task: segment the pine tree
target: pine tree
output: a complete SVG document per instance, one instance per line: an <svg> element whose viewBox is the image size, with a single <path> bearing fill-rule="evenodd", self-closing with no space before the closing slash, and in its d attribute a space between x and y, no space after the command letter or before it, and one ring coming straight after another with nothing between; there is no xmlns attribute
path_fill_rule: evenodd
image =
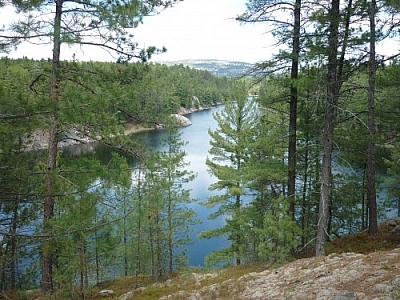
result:
<svg viewBox="0 0 400 300"><path fill-rule="evenodd" d="M210 197L207 201L206 205L211 206L219 206L218 210L212 217L216 217L222 215L227 215L231 218L222 229L217 229L202 233L203 237L209 237L224 234L231 240L232 245L231 250L227 252L229 256L224 259L234 257L237 264L241 264L243 254L241 250L243 235L244 234L242 224L243 221L242 210L243 203L248 192L248 183L245 179L244 168L246 162L250 155L249 146L255 137L254 132L257 122L257 110L254 101L247 99L246 91L242 88L235 92L234 99L226 103L223 111L219 113L215 113L214 116L218 123L219 128L216 131L208 130L211 137L211 148L209 152L210 156L206 161L210 171L218 180L209 187L210 190L222 191L220 194Z"/></svg>
<svg viewBox="0 0 400 300"><path fill-rule="evenodd" d="M76 81L71 78L61 60L62 45L73 44L95 46L114 52L118 57L117 62L126 62L136 57L146 61L153 53L158 51L154 46L144 50L138 50L127 29L137 26L141 21L143 16L152 12L156 6L167 7L175 1L134 1L121 4L119 1L103 2L88 1L83 4L78 1L70 1L58 0L54 2L39 1L11 2L19 13L26 16L26 20L22 20L7 27L0 43L1 50L7 50L10 46L15 45L27 40L45 40L52 44L52 52L51 67L49 72L38 75L31 85L37 89L36 83L43 78L47 78L50 88L46 91L49 111L46 122L49 135L47 160L45 168L47 175L45 179L46 193L44 198L43 221L43 235L49 237L43 241L42 254L42 292L47 293L53 290L53 277L54 253L53 247L49 243L53 234L52 221L58 192L56 180L58 176L57 163L57 148L62 125L62 121L60 117L60 108L66 100L63 96L65 87L69 82L73 82L82 87L86 87L89 92L95 93L96 87L89 88L85 82ZM48 11L52 11L53 18L49 19Z"/></svg>
<svg viewBox="0 0 400 300"><path fill-rule="evenodd" d="M185 143L180 140L180 134L177 133L176 124L173 124L168 130L163 143L166 147L166 150L160 152L157 156L158 179L161 180L159 184L163 190L164 207L165 220L164 231L166 234L166 250L167 263L166 268L168 272L172 272L174 268L174 262L175 256L174 251L176 248L189 242L186 237L189 223L194 222L194 211L188 208L184 208L183 204L191 202L189 190L184 189L184 184L191 181L195 178L193 172L187 171L186 167L188 164L184 159L186 155L184 149Z"/></svg>
<svg viewBox="0 0 400 300"><path fill-rule="evenodd" d="M291 199L289 208L294 219L295 218L296 188L296 161L297 129L297 111L299 94L297 81L299 76L300 56L300 43L302 24L302 16L301 11L302 1L298 0L285 2L272 0L263 1L251 0L247 2L247 9L246 13L236 19L242 22L263 22L271 24L274 27L272 31L275 37L279 37L278 45L287 45L290 49L290 53L282 51L271 60L262 63L256 64L255 69L270 74L281 71L286 64L290 70L290 94L289 119L288 160L288 188L287 192L290 199ZM284 21L276 14L286 10L291 11L293 18L293 22Z"/></svg>
<svg viewBox="0 0 400 300"><path fill-rule="evenodd" d="M376 154L375 137L376 133L375 112L375 93L376 71L376 27L376 8L377 10L376 0L371 0L368 11L370 21L369 56L368 71L369 75L368 102L368 126L370 138L368 145L367 176L367 199L369 211L369 226L368 230L370 235L376 235L378 232L378 218L376 196Z"/></svg>
<svg viewBox="0 0 400 300"><path fill-rule="evenodd" d="M189 242L189 225L196 223L195 212L185 205L193 201L190 195L190 190L185 189L185 184L193 180L195 176L191 171L185 170L188 164L185 160L186 154L184 150L185 143L181 140L180 135L177 131L177 124L170 119L165 133L165 137L161 142L162 151L151 152L143 160L141 166L136 173L136 194L135 201L137 210L130 223L136 228L134 237L129 238L134 241L136 252L136 268L135 273L149 271L156 279L172 271L177 267L177 258L180 254L175 251ZM146 256L146 252L150 254Z"/></svg>
<svg viewBox="0 0 400 300"><path fill-rule="evenodd" d="M3 290L29 287L36 275L34 269L31 275L26 274L25 281L21 280L22 276L18 272L19 261L26 259L30 256L36 247L28 237L18 234L22 231L29 230L29 224L38 217L39 209L39 204L31 190L35 187L33 170L35 165L42 157L42 153L32 153L26 152L26 141L38 121L38 115L33 113L38 107L38 101L29 98L29 84L31 75L29 70L33 66L32 62L26 59L22 59L17 62L4 58L0 60L1 67L0 78L0 153L0 185L1 189L0 198L0 224L2 234L0 256L0 263L2 271L0 275L0 285ZM33 275L32 279L27 277ZM27 246L31 242L31 247Z"/></svg>
<svg viewBox="0 0 400 300"><path fill-rule="evenodd" d="M297 248L299 229L297 225L293 220L291 214L288 213L289 199L282 196L272 197L270 207L264 218L263 228L258 230L258 233L262 242L259 245L257 249L261 258L268 261L280 264L288 260L288 259L292 254L292 249Z"/></svg>
<svg viewBox="0 0 400 300"><path fill-rule="evenodd" d="M287 192L290 199L290 204L289 208L294 220L295 216L296 190L296 162L297 130L297 109L299 98L297 79L299 75L300 57L300 45L302 16L301 12L302 0L290 1L277 1L273 0L265 1L258 1L252 0L248 1L246 13L239 17L238 20L244 22L263 22L271 24L273 28L273 36L278 37L278 44L288 46L291 52L282 51L271 60L262 63L256 64L255 69L260 70L269 74L282 70L282 65L287 65L290 70L290 78L289 123L288 156L288 188ZM293 22L282 22L280 17L277 16L277 12L281 13L287 11L292 11Z"/></svg>

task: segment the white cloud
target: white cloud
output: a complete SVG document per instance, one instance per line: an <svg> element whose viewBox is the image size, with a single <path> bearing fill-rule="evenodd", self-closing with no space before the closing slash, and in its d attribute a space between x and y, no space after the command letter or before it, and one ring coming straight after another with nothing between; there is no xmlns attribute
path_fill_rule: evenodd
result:
<svg viewBox="0 0 400 300"><path fill-rule="evenodd" d="M269 56L265 48L268 43L268 36L262 33L267 31L264 24L256 26L251 24L242 25L233 18L245 11L245 1L231 0L186 0L156 16L144 18L144 23L134 32L139 41L146 45L164 46L168 49L167 53L154 59L158 60L201 59L211 59L234 60L253 62L264 59Z"/></svg>
<svg viewBox="0 0 400 300"><path fill-rule="evenodd" d="M185 0L178 3L173 7L166 9L157 15L144 18L144 23L132 31L134 38L142 48L150 46L165 47L169 50L166 53L153 57L153 61L170 61L188 59L214 59L244 61L252 63L270 58L273 53L278 53L277 49L272 46L274 42L272 36L266 33L268 29L267 24L250 24L242 25L234 19L237 15L244 13L246 9L246 0ZM96 47L86 47L62 45L62 59L71 60L74 54L78 60L111 61L116 61L109 53ZM15 58L25 56L36 59L50 58L52 54L51 45L37 45L26 43L19 46L17 51L12 52L8 57ZM399 52L399 40L386 40L377 47L379 53L388 55ZM0 11L2 17L0 21L0 28L15 16L9 7L3 7Z"/></svg>
<svg viewBox="0 0 400 300"><path fill-rule="evenodd" d="M233 18L245 11L245 0L185 0L169 8L154 16L145 17L143 24L132 30L135 39L143 49L149 46L166 47L168 52L152 58L156 61L166 61L186 59L215 59L254 62L265 59L269 56L267 49L268 39L263 33L267 31L264 24L256 26L251 24L242 25ZM62 45L62 59L72 59L73 55L80 60L114 60L109 53L98 48ZM37 45L26 43L18 46L18 51L13 51L10 55L11 59L25 56L36 59L50 58L52 54L50 45ZM7 15L10 20L13 13L2 7L1 12L3 16ZM0 23L8 23L5 18Z"/></svg>

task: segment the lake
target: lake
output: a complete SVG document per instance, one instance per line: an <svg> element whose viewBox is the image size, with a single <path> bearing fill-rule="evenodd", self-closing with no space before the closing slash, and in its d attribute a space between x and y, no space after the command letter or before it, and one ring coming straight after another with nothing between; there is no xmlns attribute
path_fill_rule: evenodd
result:
<svg viewBox="0 0 400 300"><path fill-rule="evenodd" d="M213 213L216 209L211 209L199 204L215 193L215 191L209 191L208 187L217 180L216 178L208 172L205 162L210 148L210 137L208 134L208 129L215 130L217 127L217 123L213 117L213 113L222 110L224 106L218 106L211 109L195 112L186 116L191 120L192 125L178 129L182 140L187 142L185 148L186 156L185 160L190 163L187 169L195 173L197 176L195 180L185 185L183 188L191 190L191 197L199 201L187 205L197 213L197 217L203 223L190 226L192 231L191 236L192 244L182 247L188 249L187 253L189 257L189 265L194 266L204 266L204 258L213 251L228 247L230 243L225 237L206 239L198 239L197 236L200 232L210 229L219 228L225 225L225 221L224 216L214 220L209 220L208 216ZM167 131L161 130L154 130L140 133L134 135L131 137L141 139L146 146L154 148L156 150L165 150L160 146ZM335 163L338 172L347 173L351 171L343 166L340 167ZM393 209L384 216L384 219L395 216L396 210ZM386 196L386 189L382 189L379 194L378 201ZM81 149L81 147L72 147L75 149ZM130 162L134 163L134 158Z"/></svg>
<svg viewBox="0 0 400 300"><path fill-rule="evenodd" d="M216 210L205 207L198 202L204 201L210 196L216 193L208 190L209 185L216 181L216 178L207 171L206 160L210 146L210 137L208 133L209 128L213 130L217 128L217 123L213 117L213 113L222 110L223 105L185 115L193 122L191 126L184 127L179 129L182 140L188 142L184 149L187 155L185 159L189 164L187 168L198 176L192 181L183 187L191 190L191 197L199 201L188 204L197 214L202 223L190 226L192 231L191 236L192 244L184 246L188 251L189 261L189 265L194 266L204 266L204 259L210 252L224 248L230 244L228 240L223 237L207 239L198 239L197 236L202 231L223 226L225 221L223 217L218 218L214 220L209 220L208 216ZM166 132L162 130L154 130L135 134L134 138L140 138L148 147L152 147L156 150L161 150L161 142Z"/></svg>

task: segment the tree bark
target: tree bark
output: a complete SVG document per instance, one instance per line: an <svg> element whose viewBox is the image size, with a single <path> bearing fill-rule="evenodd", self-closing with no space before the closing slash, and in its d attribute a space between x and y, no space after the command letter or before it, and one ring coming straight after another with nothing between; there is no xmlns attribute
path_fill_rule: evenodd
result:
<svg viewBox="0 0 400 300"><path fill-rule="evenodd" d="M294 22L293 37L292 54L291 77L292 83L290 88L291 92L290 104L289 131L288 158L288 194L290 206L289 208L293 219L295 219L295 201L296 161L297 124L297 114L298 92L296 80L298 79L299 63L300 41L300 21L301 16L300 12L301 8L301 0L296 0L294 11Z"/></svg>
<svg viewBox="0 0 400 300"><path fill-rule="evenodd" d="M316 257L325 255L325 245L328 232L327 223L329 216L329 207L332 177L331 169L332 165L333 137L334 129L336 125L338 100L339 100L339 93L345 77L344 72L344 68L345 56L347 49L350 31L350 20L352 13L352 0L348 0L347 9L344 27L344 32L339 62L338 60L339 33L340 11L340 0L332 0L329 15L330 19L329 36L327 89L326 113L324 127L324 143L321 180L321 188L320 201L318 213L317 228Z"/></svg>
<svg viewBox="0 0 400 300"><path fill-rule="evenodd" d="M11 250L10 277L10 288L11 290L15 290L17 286L16 284L17 280L17 268L18 266L17 261L18 257L17 250L17 229L19 221L19 210L18 212L19 204L19 196L16 196L15 199L13 211L12 223L11 230L11 236L10 240L11 244Z"/></svg>
<svg viewBox="0 0 400 300"><path fill-rule="evenodd" d="M123 223L123 234L124 254L124 276L127 277L128 275L128 261L129 263L128 254L128 243L127 216L126 206L127 204L127 197L124 193L123 198L123 216L124 214Z"/></svg>
<svg viewBox="0 0 400 300"><path fill-rule="evenodd" d="M369 80L368 103L368 126L370 139L368 145L367 177L367 199L369 210L369 235L376 235L378 232L377 210L376 197L376 187L375 183L376 165L375 132L376 134L375 125L375 88L376 66L376 56L375 52L376 34L375 26L376 4L376 0L371 0L369 9L370 27L370 41L369 62L368 66L369 70Z"/></svg>
<svg viewBox="0 0 400 300"><path fill-rule="evenodd" d="M136 258L135 279L135 286L139 288L139 275L141 272L141 252L142 230L142 193L141 176L142 165L140 165L138 169L138 179L136 191L138 198L138 202L137 206L138 214L137 233L136 242Z"/></svg>
<svg viewBox="0 0 400 300"><path fill-rule="evenodd" d="M324 137L321 182L321 192L319 206L317 226L316 256L325 256L325 245L327 237L327 223L329 211L330 190L332 178L331 166L332 162L333 138L333 133L336 119L339 87L337 73L338 62L337 60L338 52L340 4L340 0L332 0L329 13L330 21L329 31L328 68L327 84L326 111L324 125Z"/></svg>
<svg viewBox="0 0 400 300"><path fill-rule="evenodd" d="M50 95L53 104L52 111L49 117L50 121L50 127L48 149L46 182L45 180L47 194L44 200L44 204L43 235L46 237L42 246L42 278L41 287L43 293L50 293L53 289L53 265L54 249L52 249L52 225L49 224L54 215L55 193L55 182L54 173L56 169L58 135L57 110L57 104L59 97L59 88L60 80L59 76L60 60L61 32L61 21L63 0L56 0L56 9L54 21L53 46L52 71Z"/></svg>
<svg viewBox="0 0 400 300"><path fill-rule="evenodd" d="M56 166L57 144L57 125L54 117L51 117L51 126L49 138L49 146L48 150L46 184L47 195L45 198L44 205L43 234L45 239L42 245L42 292L47 293L51 292L53 288L53 276L52 272L53 262L53 255L54 249L52 249L52 226L50 222L54 215L54 205L55 199L54 194L55 188L54 177L54 173Z"/></svg>

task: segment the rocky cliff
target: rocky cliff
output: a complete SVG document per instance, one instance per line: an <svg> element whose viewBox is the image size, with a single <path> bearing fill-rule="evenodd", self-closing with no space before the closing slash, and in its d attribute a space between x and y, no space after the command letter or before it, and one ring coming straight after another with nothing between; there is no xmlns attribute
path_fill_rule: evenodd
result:
<svg viewBox="0 0 400 300"><path fill-rule="evenodd" d="M93 143L102 139L100 136L96 137L89 136L88 134L84 134L79 129L73 128L63 132L63 134L59 137L58 146L60 148L77 144L84 144ZM24 138L24 151L34 151L42 149L46 149L48 147L49 133L48 131L40 130L38 129ZM172 114L171 117L176 119L177 123L182 127L189 126L193 123L186 117L184 115L197 111L202 110L207 108L200 107L198 108L191 108L189 109L181 108L177 114ZM132 134L147 130L151 130L161 128L164 126L160 123L159 126L145 127L141 124L136 124L126 123L125 126L125 134Z"/></svg>

